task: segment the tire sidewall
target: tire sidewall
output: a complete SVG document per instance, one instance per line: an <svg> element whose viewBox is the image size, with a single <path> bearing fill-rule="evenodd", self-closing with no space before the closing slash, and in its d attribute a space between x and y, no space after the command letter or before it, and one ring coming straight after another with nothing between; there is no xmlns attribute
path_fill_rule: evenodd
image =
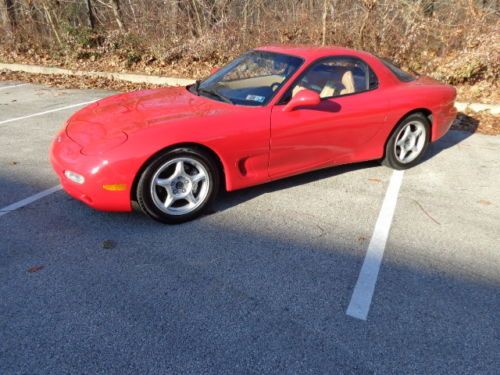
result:
<svg viewBox="0 0 500 375"><path fill-rule="evenodd" d="M215 163L211 157L200 151L188 148L179 148L177 149L169 150L162 153L150 161L148 165L142 173L137 186L137 200L142 210L148 215L154 219L165 223L172 224L185 222L193 219L201 215L206 208L211 206L218 192L220 183L219 171ZM196 160L204 166L208 172L209 186L207 196L204 203L188 214L178 215L171 215L159 209L154 202L151 193L151 186L152 180L157 170L169 160L180 157L188 157Z"/></svg>
<svg viewBox="0 0 500 375"><path fill-rule="evenodd" d="M416 113L409 116L402 120L394 130L391 135L387 143L385 151L385 156L383 164L384 164L394 169L401 170L407 169L419 164L423 156L426 152L430 142L431 131L431 127L428 119L423 115L419 113ZM395 154L395 147L396 139L402 128L406 125L412 121L418 121L424 124L426 131L426 137L424 145L420 153L417 158L412 161L408 163L401 163L397 158Z"/></svg>

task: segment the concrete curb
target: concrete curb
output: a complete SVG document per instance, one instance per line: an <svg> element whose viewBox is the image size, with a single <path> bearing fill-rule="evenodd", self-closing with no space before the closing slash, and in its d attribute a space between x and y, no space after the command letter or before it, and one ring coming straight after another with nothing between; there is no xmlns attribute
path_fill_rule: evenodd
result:
<svg viewBox="0 0 500 375"><path fill-rule="evenodd" d="M456 101L455 106L458 110L462 112L467 110L475 112L488 112L493 115L500 115L500 105L498 104L491 104L475 103L461 102L457 102Z"/></svg>
<svg viewBox="0 0 500 375"><path fill-rule="evenodd" d="M60 68L39 66L35 65L13 64L0 63L0 70L4 70L16 72L23 72L35 74L60 75L80 76L89 77L96 77L139 83L144 83L173 86L181 86L191 84L195 80L179 78L144 75L124 73L98 72L92 71L89 72L72 70Z"/></svg>
<svg viewBox="0 0 500 375"><path fill-rule="evenodd" d="M0 63L0 70L4 70L16 72L23 72L37 74L50 74L92 77L98 77L131 82L136 83L146 83L159 85L176 86L182 86L190 84L195 81L191 79L168 77L123 73L101 72L89 71L91 72L82 71L78 71L60 68L20 64ZM459 111L488 112L494 115L500 115L500 104L489 104L461 102L456 102L455 106Z"/></svg>

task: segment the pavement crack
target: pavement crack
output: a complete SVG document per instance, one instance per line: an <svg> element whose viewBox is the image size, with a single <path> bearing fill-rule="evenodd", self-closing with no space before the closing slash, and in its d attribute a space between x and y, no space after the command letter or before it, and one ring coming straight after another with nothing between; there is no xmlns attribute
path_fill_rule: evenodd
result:
<svg viewBox="0 0 500 375"><path fill-rule="evenodd" d="M413 199L413 200L416 204L422 211L425 215L438 225L441 225L441 223L439 222L431 216L417 200Z"/></svg>

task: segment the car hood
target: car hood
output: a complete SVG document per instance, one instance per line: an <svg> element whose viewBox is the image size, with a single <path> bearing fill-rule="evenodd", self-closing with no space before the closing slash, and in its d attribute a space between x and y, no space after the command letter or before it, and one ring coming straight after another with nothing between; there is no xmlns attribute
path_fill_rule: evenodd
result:
<svg viewBox="0 0 500 375"><path fill-rule="evenodd" d="M121 144L131 135L147 127L168 125L170 123L201 117L205 118L223 115L236 110L233 105L216 101L195 95L183 87L171 87L159 89L139 91L111 96L90 105L75 113L68 121L66 129L67 136L84 148L101 142Z"/></svg>

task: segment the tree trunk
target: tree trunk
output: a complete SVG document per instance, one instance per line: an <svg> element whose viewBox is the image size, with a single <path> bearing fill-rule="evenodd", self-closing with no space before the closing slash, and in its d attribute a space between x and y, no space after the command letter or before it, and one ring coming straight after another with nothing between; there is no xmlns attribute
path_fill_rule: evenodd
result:
<svg viewBox="0 0 500 375"><path fill-rule="evenodd" d="M6 23L9 27L10 30L13 31L16 29L17 25L17 19L15 7L14 0L5 0L4 2L6 10L6 17L7 21Z"/></svg>
<svg viewBox="0 0 500 375"><path fill-rule="evenodd" d="M111 0L111 5L116 22L121 32L125 32L127 30L123 21L123 17L120 5L120 1L118 0Z"/></svg>
<svg viewBox="0 0 500 375"><path fill-rule="evenodd" d="M55 36L60 47L62 47L63 44L58 31L55 23L50 10L46 3L43 3L43 7L46 15L47 20Z"/></svg>
<svg viewBox="0 0 500 375"><path fill-rule="evenodd" d="M191 8L194 14L193 13L193 18L195 19L197 27L196 30L195 35L197 36L201 36L203 35L203 31L202 20L195 0L192 0L191 3Z"/></svg>
<svg viewBox="0 0 500 375"><path fill-rule="evenodd" d="M326 24L328 9L327 4L327 0L324 0L323 6L322 23L322 46L324 46L326 42Z"/></svg>
<svg viewBox="0 0 500 375"><path fill-rule="evenodd" d="M435 7L435 0L424 0L421 5L422 6L422 10L425 16L430 17L431 17L434 15Z"/></svg>
<svg viewBox="0 0 500 375"><path fill-rule="evenodd" d="M2 27L4 28L6 32L10 32L10 24L9 19L7 14L7 10L4 4L2 2L2 4L0 7L0 15L2 23Z"/></svg>
<svg viewBox="0 0 500 375"><path fill-rule="evenodd" d="M136 13L134 7L132 3L132 0L130 0L128 1L129 5L133 18L134 23L135 25L137 24L137 20Z"/></svg>
<svg viewBox="0 0 500 375"><path fill-rule="evenodd" d="M174 36L177 32L178 28L179 5L178 0L164 0L164 4L167 8L170 15L169 17L170 21L170 26L171 32Z"/></svg>
<svg viewBox="0 0 500 375"><path fill-rule="evenodd" d="M37 34L41 35L43 32L43 26L42 28L43 23L41 19L40 18L39 11L34 2L37 0L28 0L27 5L30 18L34 26L34 28Z"/></svg>
<svg viewBox="0 0 500 375"><path fill-rule="evenodd" d="M92 30L94 30L96 26L96 19L94 14L92 5L91 0L86 0L87 11L88 15L89 26L90 26Z"/></svg>
<svg viewBox="0 0 500 375"><path fill-rule="evenodd" d="M366 48L364 44L364 34L366 27L369 22L371 15L372 11L376 8L377 0L363 0L363 5L365 9L365 16L360 27L358 40L359 40L358 44L358 48Z"/></svg>

